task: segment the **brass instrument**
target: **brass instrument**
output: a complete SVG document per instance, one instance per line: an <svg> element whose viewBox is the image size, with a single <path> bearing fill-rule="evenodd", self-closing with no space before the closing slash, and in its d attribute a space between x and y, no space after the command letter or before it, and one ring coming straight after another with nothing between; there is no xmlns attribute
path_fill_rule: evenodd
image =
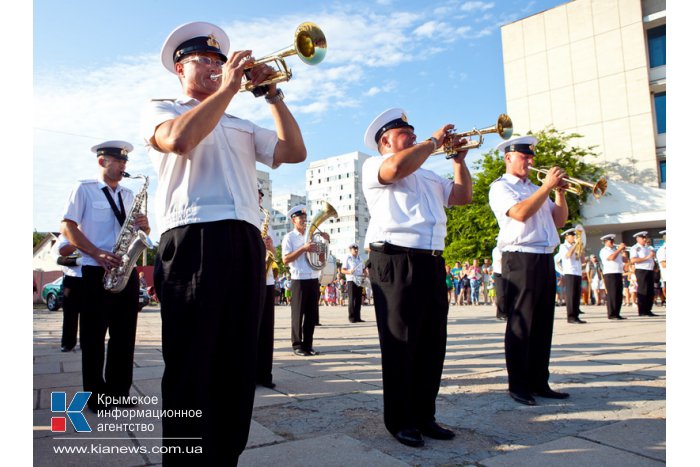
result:
<svg viewBox="0 0 700 467"><path fill-rule="evenodd" d="M249 66L252 68L261 64L273 64L276 69L276 73L266 80L254 86L249 80L244 79L241 85L240 91L251 91L258 87L281 82L289 81L292 77L292 73L291 69L287 67L284 57L296 55L305 63L309 65L316 65L324 59L327 49L327 43L325 35L321 29L315 24L311 22L304 22L297 27L294 36L294 43L288 48L261 58L255 61ZM219 79L223 74L211 74L210 79L215 80Z"/></svg>
<svg viewBox="0 0 700 467"><path fill-rule="evenodd" d="M266 249L265 272L266 276L272 268L274 278L277 279L279 272L279 267L276 261L274 253ZM270 215L268 211L260 205L260 209L264 216L264 220L261 229L261 236L264 241L268 235L270 220Z"/></svg>
<svg viewBox="0 0 700 467"><path fill-rule="evenodd" d="M564 190L577 196L581 196L584 187L591 189L593 195L596 199L600 199L605 194L607 187L607 180L603 177L599 179L596 183L589 182L579 179L568 177L564 177L563 179L568 185ZM542 183L547 174L549 169L545 168L530 167L530 170L537 172L537 180Z"/></svg>
<svg viewBox="0 0 700 467"><path fill-rule="evenodd" d="M459 152L480 147L483 143L483 134L497 133L503 139L508 139L512 136L513 130L512 119L506 114L501 114L498 118L496 125L479 130L477 129L461 133L455 133L454 129L449 131L445 138L443 145L434 151L431 155L441 154L444 153L446 159L451 159ZM468 141L460 146L458 143L460 139L472 136L479 135L479 141Z"/></svg>
<svg viewBox="0 0 700 467"><path fill-rule="evenodd" d="M153 244L144 231L136 228L133 224L135 215L140 213L147 214L147 190L149 182L149 177L144 175L131 175L123 171L123 177L135 179L140 178L145 180L141 190L135 195L133 203L123 223L112 251L116 255L120 257L120 264L106 272L103 279L103 285L105 289L113 293L120 293L127 284L132 271L139 256L145 248L153 248Z"/></svg>
<svg viewBox="0 0 700 467"><path fill-rule="evenodd" d="M584 227L580 224L575 225L575 251L576 259L580 259L584 257L586 244L586 233Z"/></svg>
<svg viewBox="0 0 700 467"><path fill-rule="evenodd" d="M322 270L328 260L328 244L317 230L320 225L329 218L334 217L338 217L337 212L334 207L325 201L322 201L322 207L312 219L306 229L306 243L312 242L316 244L317 248L317 252L306 252L306 258L311 268L317 271Z"/></svg>

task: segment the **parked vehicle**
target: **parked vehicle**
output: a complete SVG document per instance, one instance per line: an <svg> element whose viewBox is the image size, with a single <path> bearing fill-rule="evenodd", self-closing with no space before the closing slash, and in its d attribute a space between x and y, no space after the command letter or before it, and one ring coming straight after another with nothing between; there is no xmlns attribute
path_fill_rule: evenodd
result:
<svg viewBox="0 0 700 467"><path fill-rule="evenodd" d="M63 277L59 277L59 278L43 286L41 296L43 301L47 304L47 308L51 311L56 311L62 307L63 297ZM139 300L138 309L140 312L142 308L150 303L150 297L146 289L140 288L139 291Z"/></svg>

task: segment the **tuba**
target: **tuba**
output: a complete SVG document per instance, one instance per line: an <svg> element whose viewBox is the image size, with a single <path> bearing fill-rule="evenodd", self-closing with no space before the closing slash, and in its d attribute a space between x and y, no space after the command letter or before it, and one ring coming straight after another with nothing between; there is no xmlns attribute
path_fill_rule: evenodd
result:
<svg viewBox="0 0 700 467"><path fill-rule="evenodd" d="M324 269L329 255L328 248L328 244L318 231L318 227L329 218L334 217L338 217L335 208L326 201L322 201L322 209L315 215L307 226L306 235L306 243L312 242L316 244L317 248L317 252L306 252L306 258L311 268L317 271Z"/></svg>
<svg viewBox="0 0 700 467"><path fill-rule="evenodd" d="M142 175L132 176L124 171L123 177L135 179L140 178L146 180L136 196L117 237L116 242L111 251L122 259L120 265L113 268L106 272L103 279L103 285L105 289L113 293L119 293L125 288L137 260L145 248L153 248L153 245L147 234L133 225L135 215L140 213L147 214L147 190L149 182L148 176Z"/></svg>
<svg viewBox="0 0 700 467"><path fill-rule="evenodd" d="M277 279L279 272L279 268L275 259L275 255L270 251L266 249L265 272L266 276L272 268L274 278ZM260 205L260 209L264 216L264 220L261 229L261 236L263 240L268 236L269 225L270 221L270 215L268 211Z"/></svg>

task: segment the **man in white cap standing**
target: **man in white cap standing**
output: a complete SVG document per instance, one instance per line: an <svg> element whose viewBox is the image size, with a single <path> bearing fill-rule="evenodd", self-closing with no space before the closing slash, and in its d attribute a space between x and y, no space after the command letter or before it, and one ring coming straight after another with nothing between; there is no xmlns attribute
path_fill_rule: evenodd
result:
<svg viewBox="0 0 700 467"><path fill-rule="evenodd" d="M601 237L604 246L600 251L599 255L601 259L603 270L603 277L607 294L607 298L606 302L608 319L613 320L622 320L627 319L620 315L623 297L623 286L622 275L624 271L624 264L627 260L622 253L627 246L623 243L615 246L615 234L608 234Z"/></svg>
<svg viewBox="0 0 700 467"><path fill-rule="evenodd" d="M635 273L637 281L637 296L638 312L639 316L658 316L651 311L654 303L654 271L655 253L653 249L646 244L648 231L641 231L634 234L634 237L637 243L630 249L630 263L635 266Z"/></svg>
<svg viewBox="0 0 700 467"><path fill-rule="evenodd" d="M124 175L129 153L134 147L126 141L108 141L92 147L92 152L96 153L100 173L97 179L81 181L71 192L61 224L61 233L69 243L78 249L82 256L82 294L83 304L80 315L80 344L82 355L83 389L92 393L87 404L93 412L108 408L112 401L119 405L132 405L128 398L133 376L133 360L138 311L139 283L136 270L132 270L125 288L119 294L106 290L103 283L105 271L121 265L122 258L112 253L123 223L132 221L135 228L150 233L147 216L137 213L132 220L126 219L134 200L134 193L119 183ZM110 335L105 360L105 338L108 331Z"/></svg>
<svg viewBox="0 0 700 467"><path fill-rule="evenodd" d="M384 419L386 428L399 442L412 447L424 446L423 436L439 439L453 439L454 432L438 425L435 420L435 401L439 390L446 348L448 302L445 263L442 253L446 231L445 207L470 203L472 196L472 181L464 161L467 151L460 151L452 160L455 180L449 180L421 167L431 154L443 145L453 125L444 125L425 141L417 142L414 130L402 109L392 108L380 114L368 127L364 139L366 146L381 155L365 160L362 173L363 192L370 210L370 217L365 247L369 249L369 269L382 356Z"/></svg>
<svg viewBox="0 0 700 467"><path fill-rule="evenodd" d="M300 129L275 84L269 84L265 98L276 129L269 130L225 112L239 95L244 74L250 78L251 85L259 85L275 72L270 66L254 64L250 50L229 51L229 38L220 27L204 22L191 22L178 27L165 40L161 52L161 62L180 82L182 93L177 99L154 99L142 113L141 130L159 179L155 205L162 234L154 274L154 281L161 306L165 370L162 385L163 409L177 411L201 410L201 418L184 417L163 419L163 432L168 453L163 456L164 463L181 462L191 465L230 465L235 463L247 442L255 390L257 334L265 287L265 248L260 233L258 194L256 187L256 161L276 169L281 163L301 163L307 155Z"/></svg>
<svg viewBox="0 0 700 467"><path fill-rule="evenodd" d="M341 268L341 272L346 275L348 295L348 319L350 323L356 323L365 322L361 318L362 292L362 282L365 276L364 271L364 264L359 255L359 244L353 243L348 246L349 252Z"/></svg>
<svg viewBox="0 0 700 467"><path fill-rule="evenodd" d="M580 307L582 280L582 258L578 251L580 240L576 238L576 228L571 228L562 233L566 240L560 246L559 251L555 258L555 261L561 261L564 278L566 294L567 322L574 324L582 324L587 322L579 318L581 312Z"/></svg>
<svg viewBox="0 0 700 467"><path fill-rule="evenodd" d="M306 258L306 252L317 253L318 247L315 242L306 240L306 229L307 217L305 205L296 205L288 211L288 216L291 220L294 228L283 237L281 249L283 263L288 266L291 274L291 336L294 355L306 357L320 354L313 347L313 336L319 317L319 307L320 289L319 278L321 271L313 269ZM328 241L328 234L319 232Z"/></svg>
<svg viewBox="0 0 700 467"><path fill-rule="evenodd" d="M506 173L491 185L489 196L490 205L497 219L500 228L497 243L502 253L502 275L505 291L505 308L508 315L505 337L505 347L509 393L515 401L528 405L536 405L533 395L542 397L560 399L568 397L567 393L553 391L549 385L549 365L555 306L556 282L554 262L552 253L559 244L558 228L563 227L568 217L568 207L565 197L565 172L557 167L550 168L540 187L531 183L528 177L535 153L537 139L531 135L508 139L497 147L504 156ZM553 190L556 194L553 202L549 197Z"/></svg>

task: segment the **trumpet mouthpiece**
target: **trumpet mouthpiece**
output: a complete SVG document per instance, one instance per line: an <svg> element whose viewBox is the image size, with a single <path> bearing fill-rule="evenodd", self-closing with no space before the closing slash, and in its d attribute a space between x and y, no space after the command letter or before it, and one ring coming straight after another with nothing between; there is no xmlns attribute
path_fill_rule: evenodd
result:
<svg viewBox="0 0 700 467"><path fill-rule="evenodd" d="M217 81L222 75L223 74L212 74L211 73L210 78L212 81Z"/></svg>

